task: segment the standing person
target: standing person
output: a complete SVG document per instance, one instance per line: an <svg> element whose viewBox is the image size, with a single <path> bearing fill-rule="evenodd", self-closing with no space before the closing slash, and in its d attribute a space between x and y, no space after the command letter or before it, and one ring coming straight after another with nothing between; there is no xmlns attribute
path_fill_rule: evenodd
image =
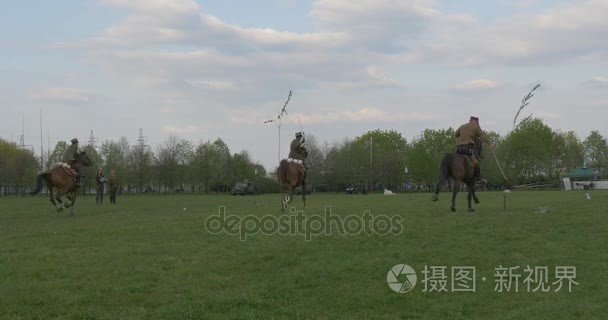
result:
<svg viewBox="0 0 608 320"><path fill-rule="evenodd" d="M100 168L97 172L95 180L96 182L96 202L97 204L101 204L103 202L104 186L106 179L101 169Z"/></svg>
<svg viewBox="0 0 608 320"><path fill-rule="evenodd" d="M111 170L109 181L108 180L109 188L110 200L111 204L116 204L116 197L118 189L118 183L115 170Z"/></svg>

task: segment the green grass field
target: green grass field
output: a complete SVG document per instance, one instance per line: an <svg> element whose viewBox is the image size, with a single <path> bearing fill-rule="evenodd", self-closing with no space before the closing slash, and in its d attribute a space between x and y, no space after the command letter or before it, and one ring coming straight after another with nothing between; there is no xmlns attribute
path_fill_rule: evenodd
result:
<svg viewBox="0 0 608 320"><path fill-rule="evenodd" d="M349 196L340 194L312 194L305 215L323 215L325 206L331 206L333 215L362 215L368 209L374 215L402 216L403 232L398 235L321 235L306 241L302 235L252 235L242 242L237 235L211 234L205 229L205 218L218 213L218 206L226 205L226 215L278 215L279 195L266 195L258 197L259 207L253 197L181 195L119 196L118 205L95 205L93 197L80 197L75 216L56 212L45 197L0 197L0 319L606 319L608 315L608 251L606 247L608 215L608 192L591 192L592 200L585 199L583 192L568 192L514 192L509 195L507 211L503 211L503 193L480 193L481 203L474 214L466 213L464 193L459 196L459 214L449 213L449 194L442 193L439 203L430 202L430 194ZM521 277L518 292L495 292L495 267L512 267L541 266L549 266L549 280L553 282L555 266L577 266L577 285L571 291L527 293ZM475 266L477 274L476 292L424 292L420 281L424 266ZM395 293L387 286L387 273L395 264L410 264L417 272L419 282L413 291L403 294ZM298 197L292 204L302 207Z"/></svg>

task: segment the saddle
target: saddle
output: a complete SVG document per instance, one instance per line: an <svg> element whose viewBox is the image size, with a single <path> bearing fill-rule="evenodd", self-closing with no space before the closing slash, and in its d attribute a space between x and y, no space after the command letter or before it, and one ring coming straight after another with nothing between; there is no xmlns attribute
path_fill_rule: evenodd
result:
<svg viewBox="0 0 608 320"><path fill-rule="evenodd" d="M287 158L287 162L291 162L301 165L303 168L304 166L304 161L296 159L291 158Z"/></svg>
<svg viewBox="0 0 608 320"><path fill-rule="evenodd" d="M61 162L57 164L57 166L62 168L75 179L78 174L78 172L67 163Z"/></svg>
<svg viewBox="0 0 608 320"><path fill-rule="evenodd" d="M476 155L476 150L475 152L474 146L457 146L456 150L456 154L463 156L467 161L467 162L470 166L474 168L479 165L479 161L474 161L472 157Z"/></svg>

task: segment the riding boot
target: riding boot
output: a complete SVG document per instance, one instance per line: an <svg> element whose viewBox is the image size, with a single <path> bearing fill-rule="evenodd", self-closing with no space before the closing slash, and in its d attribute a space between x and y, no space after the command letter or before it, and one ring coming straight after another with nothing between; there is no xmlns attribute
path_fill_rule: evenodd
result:
<svg viewBox="0 0 608 320"><path fill-rule="evenodd" d="M476 167L475 165L474 172L474 177L477 181L481 181L482 179L480 173L480 168L478 164Z"/></svg>
<svg viewBox="0 0 608 320"><path fill-rule="evenodd" d="M81 175L78 173L75 177L75 187L79 188L81 185L80 178L81 180Z"/></svg>

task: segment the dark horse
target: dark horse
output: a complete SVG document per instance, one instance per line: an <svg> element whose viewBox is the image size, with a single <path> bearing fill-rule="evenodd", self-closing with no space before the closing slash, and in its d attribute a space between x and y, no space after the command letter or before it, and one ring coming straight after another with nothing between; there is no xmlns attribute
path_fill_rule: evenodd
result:
<svg viewBox="0 0 608 320"><path fill-rule="evenodd" d="M305 209L306 207L306 184L304 179L305 171L304 167L301 165L293 162L289 162L285 159L281 161L279 166L277 170L277 179L281 186L281 194L283 184L288 184L288 194L282 200L282 211L284 211L292 200L293 192L298 186L302 186L302 199Z"/></svg>
<svg viewBox="0 0 608 320"><path fill-rule="evenodd" d="M449 177L453 178L455 182L453 189L451 209L454 213L456 211L455 200L457 194L462 184L466 184L468 191L468 212L475 212L471 205L471 201L473 198L476 204L480 202L475 193L475 180L474 169L471 164L471 161L465 156L458 154L447 153L444 157L440 166L440 175L438 184L437 184L435 193L432 197L432 201L437 201L441 186L445 184Z"/></svg>
<svg viewBox="0 0 608 320"><path fill-rule="evenodd" d="M75 185L75 176L68 168L58 165L51 169L38 175L35 190L31 191L31 195L36 195L43 189L43 181L49 191L51 203L56 207L58 212L60 212L65 208L71 207L71 214L73 216L74 206L79 188ZM69 165L80 170L84 167L92 165L91 160L84 151L75 155L75 161ZM70 201L65 203L60 199L64 196ZM53 193L56 189L56 195Z"/></svg>

